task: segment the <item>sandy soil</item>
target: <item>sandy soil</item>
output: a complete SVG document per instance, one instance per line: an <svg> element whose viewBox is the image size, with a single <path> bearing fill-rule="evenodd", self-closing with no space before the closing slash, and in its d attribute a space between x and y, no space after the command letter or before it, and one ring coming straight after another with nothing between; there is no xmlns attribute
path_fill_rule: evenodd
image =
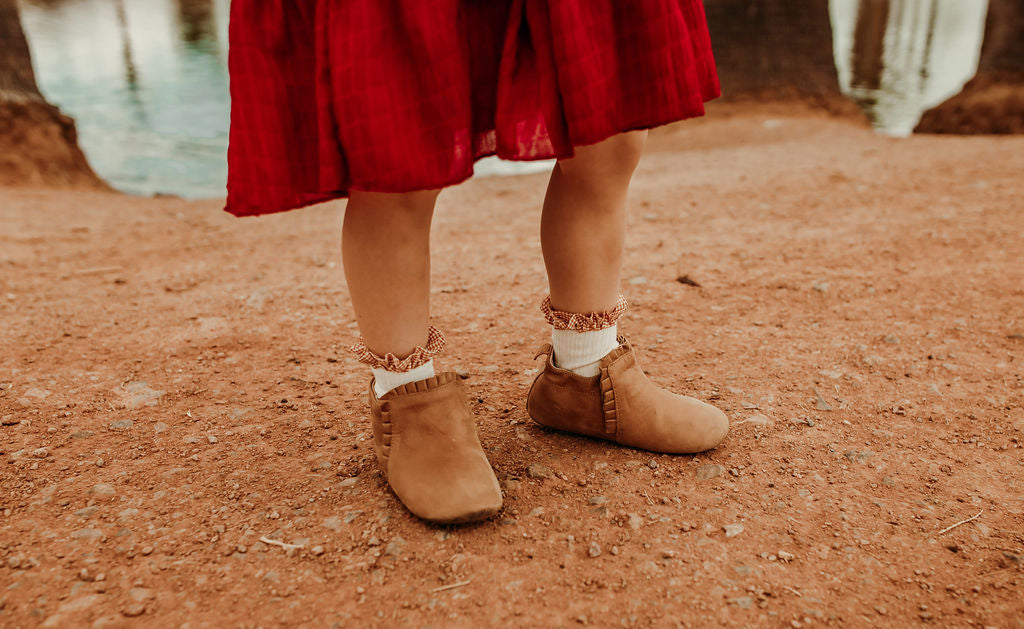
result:
<svg viewBox="0 0 1024 629"><path fill-rule="evenodd" d="M539 429L524 413L525 392L538 364L530 359L548 333L537 308L546 288L537 235L545 176L479 179L443 194L434 229L435 320L451 341L441 366L466 371L484 445L505 489L505 510L492 521L467 527L432 527L415 520L387 491L373 459L364 395L368 375L346 349L356 333L337 254L342 203L259 219L232 219L213 202L134 198L102 193L0 189L0 626L478 626L860 626L1024 627L1024 176L1024 137L881 137L854 122L782 109L741 112L719 108L706 120L669 128L655 137L635 182L624 285L633 307L621 324L655 382L716 402L734 421L730 435L718 450L697 456L654 455Z"/></svg>

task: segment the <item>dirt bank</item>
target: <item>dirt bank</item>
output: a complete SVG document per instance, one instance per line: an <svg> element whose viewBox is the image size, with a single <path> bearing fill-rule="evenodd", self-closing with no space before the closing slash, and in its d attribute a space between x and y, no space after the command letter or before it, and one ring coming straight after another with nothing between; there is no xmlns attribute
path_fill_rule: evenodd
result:
<svg viewBox="0 0 1024 629"><path fill-rule="evenodd" d="M465 528L426 527L387 494L373 458L363 396L368 376L345 349L355 333L337 252L342 203L261 219L233 220L211 202L134 198L103 193L0 189L0 625L7 626L580 626L834 626L905 625L1021 627L1024 537L1024 243L1024 138L927 136L894 141L847 121L782 108L758 113L712 110L712 118L675 127L655 137L634 187L624 286L633 307L622 323L654 381L714 401L729 413L734 426L722 447L701 456L658 456L541 430L524 414L524 399L546 331L537 307L546 287L537 237L544 176L478 179L443 194L434 233L434 314L451 341L441 366L465 369L485 448L504 486L507 506L494 521Z"/></svg>

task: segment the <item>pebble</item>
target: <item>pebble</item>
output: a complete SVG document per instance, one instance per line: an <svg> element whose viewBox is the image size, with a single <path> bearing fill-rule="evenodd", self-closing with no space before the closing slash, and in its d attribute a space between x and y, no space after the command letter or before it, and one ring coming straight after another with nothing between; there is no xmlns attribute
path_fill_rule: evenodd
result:
<svg viewBox="0 0 1024 629"><path fill-rule="evenodd" d="M140 616L145 613L145 606L140 603L134 603L129 605L122 609L122 615L129 617L136 617Z"/></svg>
<svg viewBox="0 0 1024 629"><path fill-rule="evenodd" d="M791 561L795 559L795 557L793 554L783 550L777 551L777 556L780 560L787 561Z"/></svg>
<svg viewBox="0 0 1024 629"><path fill-rule="evenodd" d="M766 416L762 414L755 414L746 419L744 423L751 424L757 426L761 426L768 425L771 420Z"/></svg>
<svg viewBox="0 0 1024 629"><path fill-rule="evenodd" d="M167 430L168 426L165 422L156 422L153 427L155 432L159 434L164 432Z"/></svg>
<svg viewBox="0 0 1024 629"><path fill-rule="evenodd" d="M341 519L337 516L330 516L325 518L323 522L323 526L335 532L340 531L342 524Z"/></svg>
<svg viewBox="0 0 1024 629"><path fill-rule="evenodd" d="M96 483L91 489L91 493L95 498L103 500L104 499L113 499L117 494L116 490L112 484L106 483Z"/></svg>
<svg viewBox="0 0 1024 629"><path fill-rule="evenodd" d="M602 554L602 550L599 544L592 542L589 547L587 552L590 557L595 558Z"/></svg>
<svg viewBox="0 0 1024 629"><path fill-rule="evenodd" d="M38 458L45 458L49 456L49 452L48 448L44 447L40 447L32 451L32 456Z"/></svg>
<svg viewBox="0 0 1024 629"><path fill-rule="evenodd" d="M744 525L737 523L735 524L724 525L723 529L727 538L735 537L744 531Z"/></svg>
<svg viewBox="0 0 1024 629"><path fill-rule="evenodd" d="M392 557L398 557L403 553L406 542L402 537L397 536L387 544L384 551L384 555Z"/></svg>
<svg viewBox="0 0 1024 629"><path fill-rule="evenodd" d="M98 506L90 506L77 510L73 514L82 518L89 518L98 510Z"/></svg>
<svg viewBox="0 0 1024 629"><path fill-rule="evenodd" d="M115 430L122 430L130 428L133 426L133 420L129 419L123 419L114 421L109 424L110 429Z"/></svg>
<svg viewBox="0 0 1024 629"><path fill-rule="evenodd" d="M210 444L214 444L218 443L218 439L216 436L212 435L208 435L207 439Z"/></svg>
<svg viewBox="0 0 1024 629"><path fill-rule="evenodd" d="M734 605L742 609L751 609L753 605L753 597L744 596L735 598L729 600L729 604Z"/></svg>
<svg viewBox="0 0 1024 629"><path fill-rule="evenodd" d="M313 546L311 549L311 553L315 556L319 556L323 555L325 551L323 547L324 546L316 545L318 546Z"/></svg>
<svg viewBox="0 0 1024 629"><path fill-rule="evenodd" d="M627 526L634 531L639 529L643 525L643 520L636 514L628 514Z"/></svg>
<svg viewBox="0 0 1024 629"><path fill-rule="evenodd" d="M601 494L597 496L591 497L588 501L588 505L599 505L603 504L607 502L607 498Z"/></svg>
<svg viewBox="0 0 1024 629"><path fill-rule="evenodd" d="M866 450L860 451L853 449L845 451L843 456L851 463L862 463L875 454L871 450Z"/></svg>
<svg viewBox="0 0 1024 629"><path fill-rule="evenodd" d="M532 463L527 467L526 473L528 477L538 479L545 479L550 478L554 475L551 469L539 463Z"/></svg>
<svg viewBox="0 0 1024 629"><path fill-rule="evenodd" d="M658 465L657 461L656 461L652 459L647 464L648 467L653 470L658 469L659 465Z"/></svg>
<svg viewBox="0 0 1024 629"><path fill-rule="evenodd" d="M156 406L158 398L164 395L164 391L151 389L145 382L131 382L124 386L122 391L118 391L126 407L130 409L135 409L145 406Z"/></svg>
<svg viewBox="0 0 1024 629"><path fill-rule="evenodd" d="M129 597L134 601L138 603L142 603L153 598L153 594L150 589L142 587L132 587L128 593Z"/></svg>
<svg viewBox="0 0 1024 629"><path fill-rule="evenodd" d="M74 531L71 534L71 538L92 541L102 539L104 535L103 531L95 528L87 528Z"/></svg>
<svg viewBox="0 0 1024 629"><path fill-rule="evenodd" d="M695 473L698 480L706 480L720 476L725 473L725 469L722 465L714 464L706 464L697 468Z"/></svg>
<svg viewBox="0 0 1024 629"><path fill-rule="evenodd" d="M7 414L0 417L0 425L7 426L11 426L16 425L21 422L12 414Z"/></svg>
<svg viewBox="0 0 1024 629"><path fill-rule="evenodd" d="M629 280L629 284L634 285L639 285L646 284L649 280L644 276L640 275L634 277Z"/></svg>
<svg viewBox="0 0 1024 629"><path fill-rule="evenodd" d="M816 409L823 411L829 411L833 410L832 406L828 403L816 388L813 392L815 396L816 402Z"/></svg>

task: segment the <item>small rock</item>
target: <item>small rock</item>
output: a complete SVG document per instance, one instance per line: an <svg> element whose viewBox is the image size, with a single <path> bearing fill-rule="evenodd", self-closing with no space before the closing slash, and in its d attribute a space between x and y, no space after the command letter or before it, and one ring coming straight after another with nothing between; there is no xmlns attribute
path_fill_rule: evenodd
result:
<svg viewBox="0 0 1024 629"><path fill-rule="evenodd" d="M335 532L340 532L342 525L342 520L337 516L330 516L325 518L323 522L323 526Z"/></svg>
<svg viewBox="0 0 1024 629"><path fill-rule="evenodd" d="M816 409L823 411L829 411L833 410L832 406L828 403L820 393L816 389L813 391L816 399Z"/></svg>
<svg viewBox="0 0 1024 629"><path fill-rule="evenodd" d="M95 528L86 528L74 531L70 534L72 538L81 540L94 541L102 539L104 535L103 531Z"/></svg>
<svg viewBox="0 0 1024 629"><path fill-rule="evenodd" d="M151 590L143 587L131 587L128 593L130 598L134 601L139 603L143 603L153 598L153 594Z"/></svg>
<svg viewBox="0 0 1024 629"><path fill-rule="evenodd" d="M730 599L728 604L734 605L742 609L751 609L753 606L753 597L744 596Z"/></svg>
<svg viewBox="0 0 1024 629"><path fill-rule="evenodd" d="M875 454L871 450L866 450L860 451L853 449L845 451L843 456L851 463L862 463Z"/></svg>
<svg viewBox="0 0 1024 629"><path fill-rule="evenodd" d="M762 414L756 414L747 418L744 423L751 424L757 426L763 426L768 425L771 421L768 417Z"/></svg>
<svg viewBox="0 0 1024 629"><path fill-rule="evenodd" d="M141 603L133 603L128 605L122 609L122 615L129 617L136 617L140 616L145 613L145 606Z"/></svg>
<svg viewBox="0 0 1024 629"><path fill-rule="evenodd" d="M499 366L494 364L489 364L491 365L486 365L480 368L481 372L486 373L494 373L499 370Z"/></svg>
<svg viewBox="0 0 1024 629"><path fill-rule="evenodd" d="M310 552L315 556L319 556L323 555L325 551L323 546L318 545L311 547Z"/></svg>
<svg viewBox="0 0 1024 629"><path fill-rule="evenodd" d="M628 514L627 524L629 528L635 531L640 529L644 521L636 514Z"/></svg>
<svg viewBox="0 0 1024 629"><path fill-rule="evenodd" d="M89 518L98 510L98 506L90 506L78 510L74 512L75 515L84 518Z"/></svg>
<svg viewBox="0 0 1024 629"><path fill-rule="evenodd" d="M384 555L391 557L399 557L402 553L406 543L402 537L396 536L385 546Z"/></svg>
<svg viewBox="0 0 1024 629"><path fill-rule="evenodd" d="M658 465L657 461L656 461L652 459L647 464L648 467L653 470L658 469L659 465Z"/></svg>
<svg viewBox="0 0 1024 629"><path fill-rule="evenodd" d="M551 469L539 463L532 463L527 467L526 473L528 477L538 479L544 479L551 478L554 474Z"/></svg>
<svg viewBox="0 0 1024 629"><path fill-rule="evenodd" d="M131 428L133 425L133 420L129 419L123 419L114 421L109 424L110 429L115 430L122 430Z"/></svg>
<svg viewBox="0 0 1024 629"><path fill-rule="evenodd" d="M145 382L132 382L125 385L122 390L114 391L121 396L123 404L130 409L135 409L145 406L155 406L158 399L164 395L164 391L151 389Z"/></svg>
<svg viewBox="0 0 1024 629"><path fill-rule="evenodd" d="M169 426L163 422L156 422L153 427L156 434L165 432Z"/></svg>
<svg viewBox="0 0 1024 629"><path fill-rule="evenodd" d="M777 556L780 560L787 561L791 561L795 559L795 557L793 554L783 550L777 552Z"/></svg>
<svg viewBox="0 0 1024 629"><path fill-rule="evenodd" d="M634 285L639 285L646 284L649 280L644 276L640 275L634 277L629 280L629 284Z"/></svg>
<svg viewBox="0 0 1024 629"><path fill-rule="evenodd" d="M726 472L724 466L716 464L706 464L697 468L696 473L696 478L700 480L706 480L720 476Z"/></svg>
<svg viewBox="0 0 1024 629"><path fill-rule="evenodd" d="M604 504L607 502L607 497L600 495L592 497L588 500L588 505L595 505L593 506Z"/></svg>
<svg viewBox="0 0 1024 629"><path fill-rule="evenodd" d="M592 542L589 547L587 552L591 558L595 558L601 555L602 551L600 545L595 542Z"/></svg>
<svg viewBox="0 0 1024 629"><path fill-rule="evenodd" d="M737 523L735 524L724 525L723 528L726 537L729 538L735 537L744 531L744 525Z"/></svg>
<svg viewBox="0 0 1024 629"><path fill-rule="evenodd" d="M900 343L899 337L892 335L887 335L883 337L883 342L895 345Z"/></svg>
<svg viewBox="0 0 1024 629"><path fill-rule="evenodd" d="M218 438L214 435L208 435L207 439L209 444L214 444L218 443Z"/></svg>
<svg viewBox="0 0 1024 629"><path fill-rule="evenodd" d="M869 355L862 358L862 362L865 366L872 367L878 367L884 362L882 358L876 355Z"/></svg>
<svg viewBox="0 0 1024 629"><path fill-rule="evenodd" d="M14 414L4 414L0 419L0 425L7 426L11 426L19 424L20 420L15 417Z"/></svg>
<svg viewBox="0 0 1024 629"><path fill-rule="evenodd" d="M818 292L824 293L828 291L830 286L829 282L818 282L812 285L812 289Z"/></svg>
<svg viewBox="0 0 1024 629"><path fill-rule="evenodd" d="M112 484L106 483L96 483L91 489L91 494L96 498L102 500L106 500L114 498L117 494L116 490Z"/></svg>
<svg viewBox="0 0 1024 629"><path fill-rule="evenodd" d="M31 455L36 458L45 458L49 456L49 452L48 448L44 447L40 447L32 451Z"/></svg>

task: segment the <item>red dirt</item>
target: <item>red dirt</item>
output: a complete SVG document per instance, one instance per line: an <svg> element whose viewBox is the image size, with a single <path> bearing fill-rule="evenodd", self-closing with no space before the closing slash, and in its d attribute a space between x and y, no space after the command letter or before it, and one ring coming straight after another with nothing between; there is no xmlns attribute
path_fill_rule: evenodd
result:
<svg viewBox="0 0 1024 629"><path fill-rule="evenodd" d="M484 445L505 489L505 510L492 521L468 527L432 527L412 518L387 490L373 459L365 402L367 374L346 349L355 332L337 253L342 202L260 219L234 219L219 211L220 202L136 198L100 192L0 189L0 515L0 626L691 626L1024 626L1024 308L1024 138L928 136L894 141L855 124L809 112L713 109L710 119L671 127L655 136L635 181L623 287L633 306L621 324L656 383L716 402L735 422L722 447L697 457L655 455L539 429L523 412L534 350L548 334L537 308L546 288L537 235L545 176L479 179L442 194L434 234L434 320L451 341L440 367L466 370ZM303 546L290 550L258 540L263 537Z"/></svg>

